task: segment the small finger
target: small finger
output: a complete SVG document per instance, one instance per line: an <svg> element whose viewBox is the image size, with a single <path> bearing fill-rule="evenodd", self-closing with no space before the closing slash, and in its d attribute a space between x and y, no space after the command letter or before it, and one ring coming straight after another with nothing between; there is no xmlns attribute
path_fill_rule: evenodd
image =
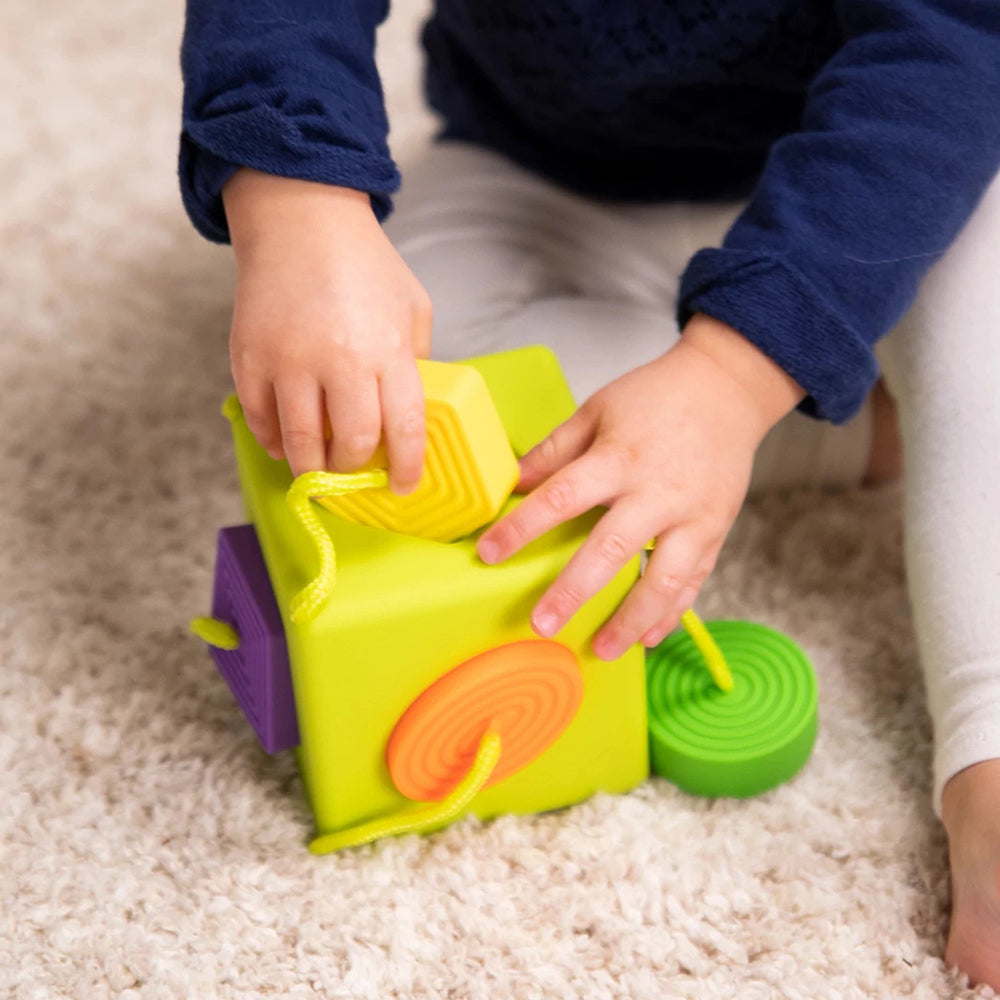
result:
<svg viewBox="0 0 1000 1000"><path fill-rule="evenodd" d="M326 451L323 431L324 427L323 394L318 383L311 381L289 381L276 384L275 391L283 448L293 474L297 476L305 472L323 470L325 466Z"/></svg>
<svg viewBox="0 0 1000 1000"><path fill-rule="evenodd" d="M361 467L372 457L380 441L382 416L379 402L378 385L374 377L364 377L341 371L334 374L326 381L325 392L326 411L329 416L331 437L328 447L329 467L335 472L351 472Z"/></svg>
<svg viewBox="0 0 1000 1000"><path fill-rule="evenodd" d="M578 410L570 419L557 427L544 439L523 456L520 462L521 475L517 488L519 492L525 493L534 489L557 471L581 456L590 446L594 438L595 428L594 420L583 410Z"/></svg>
<svg viewBox="0 0 1000 1000"><path fill-rule="evenodd" d="M265 449L272 458L279 460L284 457L279 420L274 390L270 381L242 377L236 383L237 393L247 425L261 447Z"/></svg>
<svg viewBox="0 0 1000 1000"><path fill-rule="evenodd" d="M617 491L617 464L609 456L591 451L557 472L534 490L508 515L497 522L482 535L477 545L477 552L483 561L492 564L504 560L554 527L612 499Z"/></svg>
<svg viewBox="0 0 1000 1000"><path fill-rule="evenodd" d="M415 364L408 360L391 365L382 374L379 387L389 468L390 487L395 494L408 494L418 486L423 470L425 443L425 398L422 380Z"/></svg>
<svg viewBox="0 0 1000 1000"><path fill-rule="evenodd" d="M594 638L593 649L599 657L606 660L616 659L657 626L662 627L680 616L678 606L682 600L693 599L710 571L712 563L700 537L690 530L679 528L660 536L642 576L616 611Z"/></svg>
<svg viewBox="0 0 1000 1000"><path fill-rule="evenodd" d="M433 307L429 296L424 292L420 298L415 309L412 327L411 340L414 356L418 358L429 358L431 352L433 317Z"/></svg>
<svg viewBox="0 0 1000 1000"><path fill-rule="evenodd" d="M671 611L660 618L658 622L643 635L640 641L643 646L650 648L657 646L677 627L680 622L682 615L694 605L698 594L697 587L687 587L682 593L677 603Z"/></svg>
<svg viewBox="0 0 1000 1000"><path fill-rule="evenodd" d="M631 559L640 552L654 529L645 522L635 504L620 500L605 514L536 605L532 617L532 624L538 634L547 638L559 631L584 603L604 588Z"/></svg>

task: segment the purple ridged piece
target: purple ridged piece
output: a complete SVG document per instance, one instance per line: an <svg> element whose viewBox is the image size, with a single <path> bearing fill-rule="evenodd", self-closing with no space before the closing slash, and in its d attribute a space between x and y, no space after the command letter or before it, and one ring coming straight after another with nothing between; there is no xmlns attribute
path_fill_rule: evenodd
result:
<svg viewBox="0 0 1000 1000"><path fill-rule="evenodd" d="M212 616L231 625L240 637L240 646L232 651L210 646L211 656L267 753L275 753L298 745L299 737L286 644L281 619L254 528L251 524L221 529L218 536L212 611Z"/></svg>

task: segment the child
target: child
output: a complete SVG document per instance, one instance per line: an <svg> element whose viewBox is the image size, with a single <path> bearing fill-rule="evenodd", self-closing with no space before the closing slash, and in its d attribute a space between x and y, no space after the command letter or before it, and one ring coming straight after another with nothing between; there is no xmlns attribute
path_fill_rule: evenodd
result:
<svg viewBox="0 0 1000 1000"><path fill-rule="evenodd" d="M374 29L387 10L383 0L189 0L183 59L186 83L180 176L186 205L200 232L234 245L239 270L230 350L237 390L257 440L298 473L323 466L346 472L365 463L384 434L393 489L407 491L421 475L423 398L413 359L430 351L433 301L435 356L451 358L539 341L556 347L582 407L522 461L523 504L483 534L477 549L485 562L498 562L562 521L600 504L608 511L532 613L536 633L550 637L651 537L658 542L643 576L593 642L598 655L611 660L633 643L656 644L695 600L754 477L759 487L794 478L812 482L880 481L894 474L896 405L905 454L908 575L937 742L934 801L949 835L954 892L947 960L1000 989L1000 578L1000 306L994 274L1000 247L1000 5L962 0L625 0L605 5L586 0L441 0L425 31L430 101L445 119L442 139L407 178L398 213L383 232L397 181L373 58Z"/></svg>

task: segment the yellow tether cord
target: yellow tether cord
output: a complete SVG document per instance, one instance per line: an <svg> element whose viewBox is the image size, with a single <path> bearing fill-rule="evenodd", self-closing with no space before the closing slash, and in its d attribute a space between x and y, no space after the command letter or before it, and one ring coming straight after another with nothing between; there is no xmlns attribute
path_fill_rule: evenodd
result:
<svg viewBox="0 0 1000 1000"><path fill-rule="evenodd" d="M384 487L388 482L388 474L384 469L349 473L311 472L302 474L294 480L286 496L287 503L300 522L313 543L319 560L319 567L316 577L292 598L290 605L290 616L293 623L308 622L319 612L329 598L336 581L336 561L333 543L312 505L311 498L341 495L365 489Z"/></svg>
<svg viewBox="0 0 1000 1000"><path fill-rule="evenodd" d="M491 728L482 738L470 770L454 789L441 801L418 809L378 819L350 828L317 837L309 845L310 852L317 855L362 845L384 837L423 832L435 826L448 823L458 817L485 785L500 759L501 747L500 736Z"/></svg>
<svg viewBox="0 0 1000 1000"><path fill-rule="evenodd" d="M724 656L698 615L690 608L681 615L681 623L705 661L707 667L716 685L724 692L730 692L735 684ZM655 539L645 544L645 551L650 552L654 551L656 544Z"/></svg>
<svg viewBox="0 0 1000 1000"><path fill-rule="evenodd" d="M730 692L735 684L723 654L699 617L693 610L689 609L681 615L681 623L701 654L717 686L724 692Z"/></svg>
<svg viewBox="0 0 1000 1000"><path fill-rule="evenodd" d="M234 650L238 648L240 643L239 635L229 623L210 617L196 617L190 621L189 626L191 632L211 646L226 650Z"/></svg>

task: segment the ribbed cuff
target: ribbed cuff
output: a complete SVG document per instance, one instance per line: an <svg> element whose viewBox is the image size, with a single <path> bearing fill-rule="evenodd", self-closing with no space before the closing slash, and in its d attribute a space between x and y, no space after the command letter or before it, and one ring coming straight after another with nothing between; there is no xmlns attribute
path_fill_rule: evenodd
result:
<svg viewBox="0 0 1000 1000"><path fill-rule="evenodd" d="M229 242L229 233L221 197L222 186L240 166L246 166L274 175L354 188L369 193L376 216L381 222L392 210L391 193L398 189L400 179L397 168L389 156L374 152L303 140L298 129L272 108L258 107L208 122L186 123L181 138L179 165L180 185L184 206L196 229L207 238L216 242Z"/></svg>
<svg viewBox="0 0 1000 1000"><path fill-rule="evenodd" d="M798 407L803 413L839 424L847 421L861 406L879 372L871 347L836 318L804 276L779 258L737 250L707 249L699 251L691 260L682 279L678 305L678 319L681 329L695 312L702 312L738 330L794 378L809 394Z"/></svg>

